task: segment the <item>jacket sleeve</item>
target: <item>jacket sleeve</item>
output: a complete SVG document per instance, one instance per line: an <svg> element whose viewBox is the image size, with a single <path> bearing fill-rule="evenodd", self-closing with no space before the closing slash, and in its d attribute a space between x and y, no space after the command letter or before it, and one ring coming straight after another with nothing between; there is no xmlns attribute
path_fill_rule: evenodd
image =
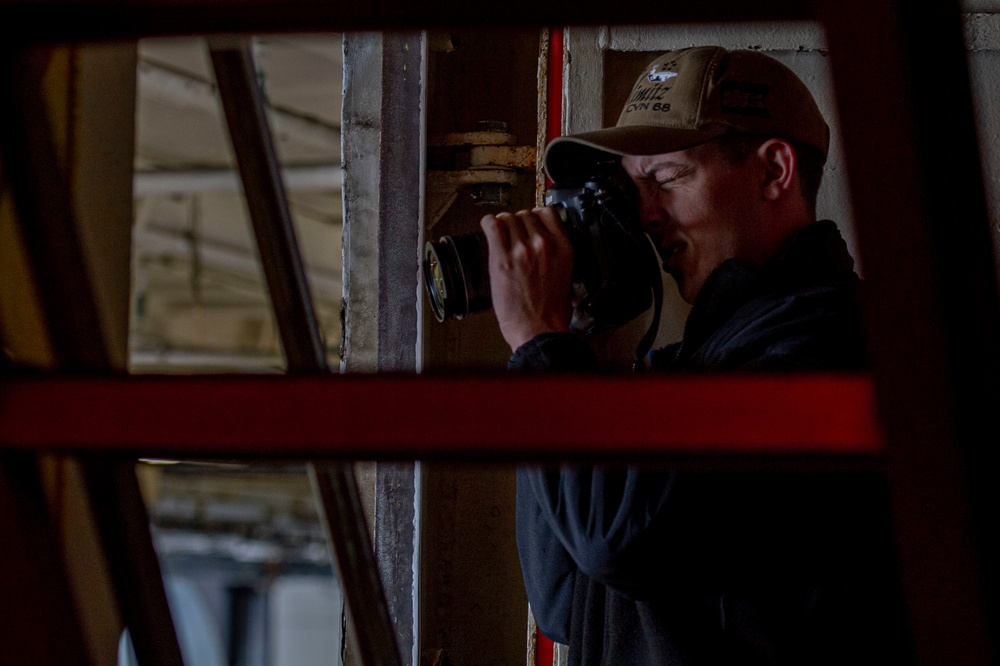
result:
<svg viewBox="0 0 1000 666"><path fill-rule="evenodd" d="M663 555L661 535L653 526L661 517L673 483L673 474L664 472L645 472L636 468L625 469L582 466L564 466L557 470L526 466L518 472L519 505L534 506L534 524L552 534L578 569L590 578L635 598L642 598L651 591L649 572L659 569L656 560Z"/></svg>
<svg viewBox="0 0 1000 666"><path fill-rule="evenodd" d="M649 526L658 514L668 494L672 476L662 473L643 473L635 469L596 469L588 466L551 469L525 466L517 472L517 538L523 578L535 618L543 633L559 642L568 642L574 583L577 571L638 598L648 591L648 573L641 579L643 570L648 572L657 548L648 548ZM514 370L583 371L597 369L596 357L583 340L567 332L539 335L518 349L510 360L509 368Z"/></svg>
<svg viewBox="0 0 1000 666"><path fill-rule="evenodd" d="M577 568L525 479L525 470L519 470L517 476L516 535L523 580L532 612L541 631L553 641L568 644L574 584ZM596 367L596 358L591 349L578 337L569 333L551 333L537 336L517 349L509 361L508 369L524 371L587 371Z"/></svg>
<svg viewBox="0 0 1000 666"><path fill-rule="evenodd" d="M570 616L577 568L552 528L524 477L524 470L517 470L516 531L517 545L523 579L529 603L537 625L546 636L555 642L569 644Z"/></svg>
<svg viewBox="0 0 1000 666"><path fill-rule="evenodd" d="M592 371L598 366L596 356L591 348L579 337L571 333L545 333L537 336L517 349L508 362L508 370L567 372Z"/></svg>

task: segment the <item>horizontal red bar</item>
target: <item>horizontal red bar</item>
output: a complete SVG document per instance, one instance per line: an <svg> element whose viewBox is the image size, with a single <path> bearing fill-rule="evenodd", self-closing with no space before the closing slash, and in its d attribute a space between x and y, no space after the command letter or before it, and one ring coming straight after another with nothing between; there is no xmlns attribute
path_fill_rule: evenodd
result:
<svg viewBox="0 0 1000 666"><path fill-rule="evenodd" d="M882 435L875 419L872 383L865 377L834 375L709 377L501 375L484 376L346 375L312 378L272 376L227 376L17 379L0 384L0 447L81 452L120 452L144 456L226 457L449 458L478 459L667 454L841 454L871 456L882 453Z"/></svg>

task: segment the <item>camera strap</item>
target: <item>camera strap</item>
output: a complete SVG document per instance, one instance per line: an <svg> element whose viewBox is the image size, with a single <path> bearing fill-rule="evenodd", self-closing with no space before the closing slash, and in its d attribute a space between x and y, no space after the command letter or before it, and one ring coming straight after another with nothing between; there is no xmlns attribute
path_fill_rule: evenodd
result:
<svg viewBox="0 0 1000 666"><path fill-rule="evenodd" d="M654 259L649 270L650 276L650 285L653 291L653 317L649 327L637 346L633 366L633 372L640 372L646 369L645 360L646 356L650 351L658 333L663 304L663 284L658 263Z"/></svg>

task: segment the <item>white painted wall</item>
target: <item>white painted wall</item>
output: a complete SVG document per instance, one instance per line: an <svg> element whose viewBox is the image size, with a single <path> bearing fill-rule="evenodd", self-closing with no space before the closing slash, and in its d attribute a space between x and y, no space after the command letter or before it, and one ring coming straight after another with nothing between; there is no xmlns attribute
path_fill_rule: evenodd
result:
<svg viewBox="0 0 1000 666"><path fill-rule="evenodd" d="M271 655L270 666L327 666L340 663L341 623L343 604L340 588L332 579L320 578L313 576L289 576L279 578L270 589L268 606Z"/></svg>

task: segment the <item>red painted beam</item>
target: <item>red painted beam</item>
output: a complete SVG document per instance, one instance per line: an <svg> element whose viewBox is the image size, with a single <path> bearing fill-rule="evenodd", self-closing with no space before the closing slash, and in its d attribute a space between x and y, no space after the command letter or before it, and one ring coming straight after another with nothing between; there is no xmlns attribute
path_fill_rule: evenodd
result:
<svg viewBox="0 0 1000 666"><path fill-rule="evenodd" d="M546 92L547 120L546 138L549 142L562 135L563 121L563 71L565 51L564 46L565 29L561 27L550 28L550 36L547 66L547 88ZM553 642L532 623L534 634L534 666L554 666L555 647ZM551 186L551 180L546 176L546 184Z"/></svg>
<svg viewBox="0 0 1000 666"><path fill-rule="evenodd" d="M228 376L14 379L0 384L0 448L113 453L148 456L237 457L522 459L666 455L703 457L721 454L827 454L872 457L882 454L882 435L875 416L872 386L866 377L841 375L676 377L509 375L346 375L312 378L277 376Z"/></svg>

